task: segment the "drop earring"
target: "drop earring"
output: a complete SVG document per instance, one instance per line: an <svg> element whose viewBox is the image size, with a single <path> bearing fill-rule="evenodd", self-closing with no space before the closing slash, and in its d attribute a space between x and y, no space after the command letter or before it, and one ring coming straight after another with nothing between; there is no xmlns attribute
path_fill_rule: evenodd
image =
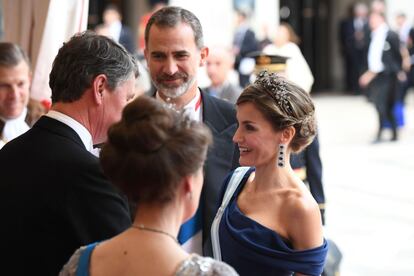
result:
<svg viewBox="0 0 414 276"><path fill-rule="evenodd" d="M277 166L280 167L284 167L285 165L285 161L286 145L284 144L279 144L278 154L277 159Z"/></svg>

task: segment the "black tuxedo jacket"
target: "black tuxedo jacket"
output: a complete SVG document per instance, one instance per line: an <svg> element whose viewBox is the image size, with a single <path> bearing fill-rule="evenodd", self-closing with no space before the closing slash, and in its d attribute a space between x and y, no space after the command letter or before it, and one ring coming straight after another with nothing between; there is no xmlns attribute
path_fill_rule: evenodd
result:
<svg viewBox="0 0 414 276"><path fill-rule="evenodd" d="M205 247L205 243L209 238L211 232L210 228L216 212L222 185L229 172L239 166L239 151L232 139L237 127L237 123L234 106L226 101L221 100L202 92L203 122L211 129L213 136L213 144L209 149L205 166L205 176L204 183L200 200L200 204L202 208L203 220L203 247Z"/></svg>
<svg viewBox="0 0 414 276"><path fill-rule="evenodd" d="M248 29L247 29L242 40L240 45L237 45L240 49L238 54L236 55L235 60L234 69L238 70L240 65L241 59L245 57L249 54L255 51L259 50L259 44L255 36L255 34L252 30Z"/></svg>
<svg viewBox="0 0 414 276"><path fill-rule="evenodd" d="M108 239L129 227L131 223L126 201L106 179L103 175L96 157L88 152L76 132L66 125L54 119L43 116L29 131L8 143L0 152L1 181L0 186L0 214L2 221L0 233L2 249L5 254L2 258L2 274L7 275L56 275L78 247L93 242Z"/></svg>
<svg viewBox="0 0 414 276"><path fill-rule="evenodd" d="M382 61L384 65L384 71L382 71L386 74L396 74L400 71L402 70L402 58L400 50L400 42L398 34L393 31L388 31L383 50L382 59Z"/></svg>

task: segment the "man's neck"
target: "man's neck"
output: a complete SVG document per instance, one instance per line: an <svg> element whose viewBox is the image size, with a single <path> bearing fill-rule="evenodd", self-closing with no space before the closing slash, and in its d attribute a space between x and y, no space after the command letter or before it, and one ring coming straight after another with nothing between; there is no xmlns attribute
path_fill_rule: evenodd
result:
<svg viewBox="0 0 414 276"><path fill-rule="evenodd" d="M91 125L88 115L87 117L87 112L82 112L85 110L89 110L87 109L86 109L83 102L78 102L67 104L69 103L63 103L59 102L52 105L51 110L53 110L61 113L71 118L79 123L93 136L93 130L91 129Z"/></svg>

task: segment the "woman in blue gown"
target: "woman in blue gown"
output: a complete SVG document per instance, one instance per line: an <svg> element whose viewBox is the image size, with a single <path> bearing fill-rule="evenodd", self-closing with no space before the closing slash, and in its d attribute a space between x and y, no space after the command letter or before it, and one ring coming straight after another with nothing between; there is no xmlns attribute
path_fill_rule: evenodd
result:
<svg viewBox="0 0 414 276"><path fill-rule="evenodd" d="M214 257L232 265L240 275L321 275L328 248L326 240L323 238L321 218L318 205L303 182L295 174L290 166L289 157L291 152L299 152L311 143L316 133L316 127L314 115L315 109L308 93L280 76L265 71L260 73L254 84L247 87L237 101L237 117L239 126L232 140L239 145L240 155L240 165L245 166L237 169L226 179L221 204L212 227L212 237Z"/></svg>

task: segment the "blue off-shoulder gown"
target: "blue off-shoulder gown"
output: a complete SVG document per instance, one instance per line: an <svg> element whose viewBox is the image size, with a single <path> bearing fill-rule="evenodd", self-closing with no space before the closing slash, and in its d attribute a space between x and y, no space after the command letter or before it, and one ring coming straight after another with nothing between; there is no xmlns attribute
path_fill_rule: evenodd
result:
<svg viewBox="0 0 414 276"><path fill-rule="evenodd" d="M279 276L290 275L297 272L307 275L321 275L328 250L328 245L325 239L322 245L318 247L306 250L294 250L290 244L275 232L251 219L244 215L238 207L236 202L237 196L243 188L249 176L255 169L251 169L246 174L235 192L223 214L219 228L219 236L222 260L232 266L241 276L248 275L275 275Z"/></svg>

